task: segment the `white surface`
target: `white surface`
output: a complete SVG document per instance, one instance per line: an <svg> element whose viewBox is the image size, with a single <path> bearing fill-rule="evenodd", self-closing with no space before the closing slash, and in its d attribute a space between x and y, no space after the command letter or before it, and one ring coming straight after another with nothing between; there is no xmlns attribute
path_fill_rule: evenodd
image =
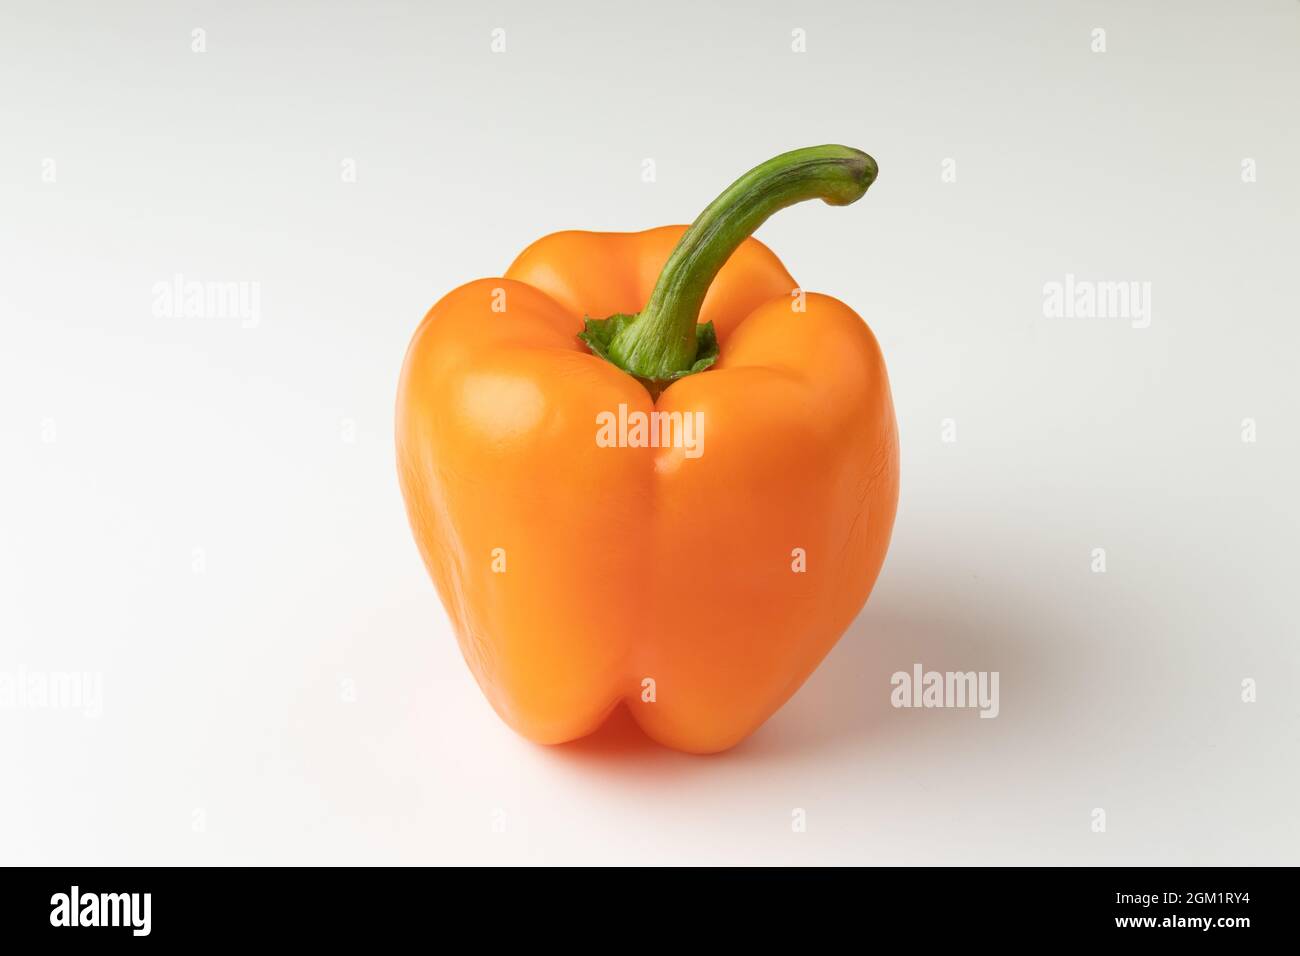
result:
<svg viewBox="0 0 1300 956"><path fill-rule="evenodd" d="M734 14L660 1L614 16L604 4L447 11L374 3L266 11L253 4L7 5L0 17L0 263L0 673L74 671L103 675L102 711L0 708L0 863L439 862L1294 863L1298 860L1297 397L1300 3L1265 0L1155 10L1128 4L766 4ZM903 494L891 552L869 607L802 691L751 740L720 758L692 758L653 748L621 727L580 745L544 750L514 737L490 711L464 666L406 528L392 463L391 408L404 345L427 306L458 283L500 272L531 239L558 228L636 229L690 218L741 170L785 148L828 141L862 146L881 162L880 182L849 210L810 204L783 213L760 232L805 287L841 297L871 323L888 357L903 440ZM889 676L913 666L1001 672L1001 715L891 709ZM1042 286L1065 276L1152 283L1152 324L1045 319ZM259 282L260 322L155 317L152 286L178 274L199 282ZM1090 52L1093 28L1107 29L1107 53ZM207 53L191 53L191 29L206 29ZM807 53L790 52L792 29L807 30ZM1107 573L1090 572L1095 547L1106 548ZM506 53L488 50L495 27L506 29ZM1241 701L1244 678L1258 681L1258 702ZM1257 160L1258 182L1240 180L1245 157ZM1092 833L1092 809L1106 809L1107 832ZM791 832L793 809L807 811L807 833ZM1241 441L1242 419L1257 421L1257 442ZM956 159L957 182L941 182L943 159Z"/></svg>

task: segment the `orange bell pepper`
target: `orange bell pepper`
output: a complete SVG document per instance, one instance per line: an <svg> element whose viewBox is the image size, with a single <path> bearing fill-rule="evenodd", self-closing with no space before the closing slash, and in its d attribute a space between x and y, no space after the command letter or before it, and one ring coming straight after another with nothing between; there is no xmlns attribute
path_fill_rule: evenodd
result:
<svg viewBox="0 0 1300 956"><path fill-rule="evenodd" d="M399 478L417 545L445 606L469 667L491 704L508 725L532 741L551 744L589 735L621 704L655 741L688 752L728 749L756 729L800 687L863 607L884 560L896 510L899 462L897 429L885 367L876 339L858 315L833 297L802 292L772 252L749 235L777 209L814 197L841 206L860 198L876 176L876 162L859 150L825 145L784 154L750 171L720 196L693 224L631 233L559 232L534 242L500 278L481 279L455 289L430 309L411 341L398 388L396 437Z"/></svg>

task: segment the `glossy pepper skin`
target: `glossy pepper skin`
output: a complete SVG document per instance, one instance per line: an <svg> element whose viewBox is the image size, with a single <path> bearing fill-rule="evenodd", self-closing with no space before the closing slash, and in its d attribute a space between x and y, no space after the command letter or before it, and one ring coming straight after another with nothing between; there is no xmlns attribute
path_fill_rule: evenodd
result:
<svg viewBox="0 0 1300 956"><path fill-rule="evenodd" d="M478 279L451 292L429 310L410 343L398 390L396 439L400 482L416 542L450 617L466 661L494 709L516 731L535 742L553 744L588 735L624 703L646 735L671 748L700 753L723 751L752 733L793 694L827 654L867 600L887 551L898 496L899 442L885 366L872 331L848 306L828 296L808 292L801 303L796 283L771 251L753 238L737 238L707 287L695 321L714 324L720 353L711 368L663 384L635 376L594 353L579 338L586 317L636 313L646 307L687 227L671 226L635 233L558 232L533 243L500 278ZM704 440L697 458L681 447L602 447L595 441L599 414L631 410L703 412Z"/></svg>

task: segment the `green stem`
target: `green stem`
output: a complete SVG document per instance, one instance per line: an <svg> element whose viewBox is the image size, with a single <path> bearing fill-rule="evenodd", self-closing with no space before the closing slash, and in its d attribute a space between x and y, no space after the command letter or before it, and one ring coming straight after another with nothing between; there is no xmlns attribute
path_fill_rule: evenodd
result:
<svg viewBox="0 0 1300 956"><path fill-rule="evenodd" d="M877 163L865 152L836 144L799 149L782 154L745 173L702 212L678 243L661 272L646 307L610 339L607 357L620 367L652 383L673 379L692 367L698 352L697 325L700 309L711 283L737 247L774 213L798 202L819 198L831 205L848 205L861 198L877 176Z"/></svg>

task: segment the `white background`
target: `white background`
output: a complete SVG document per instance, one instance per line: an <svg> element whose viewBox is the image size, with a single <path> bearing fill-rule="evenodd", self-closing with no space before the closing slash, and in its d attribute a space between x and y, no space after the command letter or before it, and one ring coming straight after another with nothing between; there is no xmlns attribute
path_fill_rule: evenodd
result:
<svg viewBox="0 0 1300 956"><path fill-rule="evenodd" d="M176 3L4 5L0 38L0 675L77 671L102 675L102 713L12 705L0 709L0 862L60 864L290 862L1296 863L1300 654L1297 650L1297 428L1300 3L758 3L725 11L663 0L614 13L606 3L493 5ZM824 142L861 146L880 161L880 181L849 210L808 204L781 214L760 232L804 287L841 297L873 326L889 362L902 438L902 499L891 552L869 606L801 692L748 742L718 758L689 757L653 747L623 723L576 745L542 749L516 737L493 715L464 666L405 524L392 456L392 407L404 346L426 308L457 284L499 272L532 239L559 228L634 229L689 220L738 173L783 149ZM1001 715L891 709L889 676L918 662L931 669L1000 671ZM1152 283L1152 323L1044 318L1043 285L1066 277ZM153 287L180 274L188 281L258 283L260 319L156 317ZM1107 572L1091 572L1093 548L1106 549ZM807 53L792 52L792 30L806 30ZM1257 681L1258 701L1242 702L1242 680ZM490 52L493 29L505 29L506 52Z"/></svg>

